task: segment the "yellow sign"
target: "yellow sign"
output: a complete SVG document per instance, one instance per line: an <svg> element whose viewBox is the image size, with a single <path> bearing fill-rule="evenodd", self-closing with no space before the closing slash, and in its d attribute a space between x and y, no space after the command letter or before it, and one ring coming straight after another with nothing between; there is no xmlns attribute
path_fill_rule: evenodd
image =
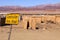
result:
<svg viewBox="0 0 60 40"><path fill-rule="evenodd" d="M7 14L6 17L6 19L5 23L8 24L18 24L19 16L19 14Z"/></svg>

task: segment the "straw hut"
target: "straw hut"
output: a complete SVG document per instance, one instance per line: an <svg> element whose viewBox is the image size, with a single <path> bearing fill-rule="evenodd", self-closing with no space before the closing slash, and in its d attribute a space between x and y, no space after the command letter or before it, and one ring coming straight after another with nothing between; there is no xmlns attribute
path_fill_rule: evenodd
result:
<svg viewBox="0 0 60 40"><path fill-rule="evenodd" d="M25 29L32 28L32 29L36 29L36 26L37 24L40 24L42 23L45 24L45 23L60 23L60 11L20 11L20 12L7 12L6 14L5 13L3 13L5 15L9 13L19 13L20 14L19 21L21 25L20 26L22 25L23 28ZM1 18L0 18L0 21L1 21ZM2 14L2 13L1 13Z"/></svg>

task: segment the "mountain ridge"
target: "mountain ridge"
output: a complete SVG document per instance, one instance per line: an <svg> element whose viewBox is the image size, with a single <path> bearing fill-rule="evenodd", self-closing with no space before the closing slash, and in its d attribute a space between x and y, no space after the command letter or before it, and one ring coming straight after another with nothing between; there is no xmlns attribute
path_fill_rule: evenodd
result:
<svg viewBox="0 0 60 40"><path fill-rule="evenodd" d="M60 3L56 3L58 4L52 4L40 5L29 7L16 6L0 6L0 11L30 11L34 10L32 11L39 10L60 10Z"/></svg>

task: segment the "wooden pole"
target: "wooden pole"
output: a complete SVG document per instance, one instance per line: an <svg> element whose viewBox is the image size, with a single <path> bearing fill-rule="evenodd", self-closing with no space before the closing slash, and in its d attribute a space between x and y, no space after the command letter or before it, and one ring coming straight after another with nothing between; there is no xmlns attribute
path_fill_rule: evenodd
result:
<svg viewBox="0 0 60 40"><path fill-rule="evenodd" d="M55 24L56 22L57 24L56 19L57 18L55 14Z"/></svg>
<svg viewBox="0 0 60 40"><path fill-rule="evenodd" d="M12 25L11 23L10 31L8 36L8 40L12 39L11 38L12 29Z"/></svg>

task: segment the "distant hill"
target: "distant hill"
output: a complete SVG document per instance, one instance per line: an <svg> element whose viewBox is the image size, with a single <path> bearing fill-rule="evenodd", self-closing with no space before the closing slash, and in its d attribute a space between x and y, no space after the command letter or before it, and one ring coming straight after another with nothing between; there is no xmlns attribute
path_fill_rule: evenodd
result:
<svg viewBox="0 0 60 40"><path fill-rule="evenodd" d="M37 10L60 10L60 3L56 3L58 4L52 4L40 5L30 7L26 7L16 6L0 6L0 12L3 11L25 11L34 10L32 11Z"/></svg>

